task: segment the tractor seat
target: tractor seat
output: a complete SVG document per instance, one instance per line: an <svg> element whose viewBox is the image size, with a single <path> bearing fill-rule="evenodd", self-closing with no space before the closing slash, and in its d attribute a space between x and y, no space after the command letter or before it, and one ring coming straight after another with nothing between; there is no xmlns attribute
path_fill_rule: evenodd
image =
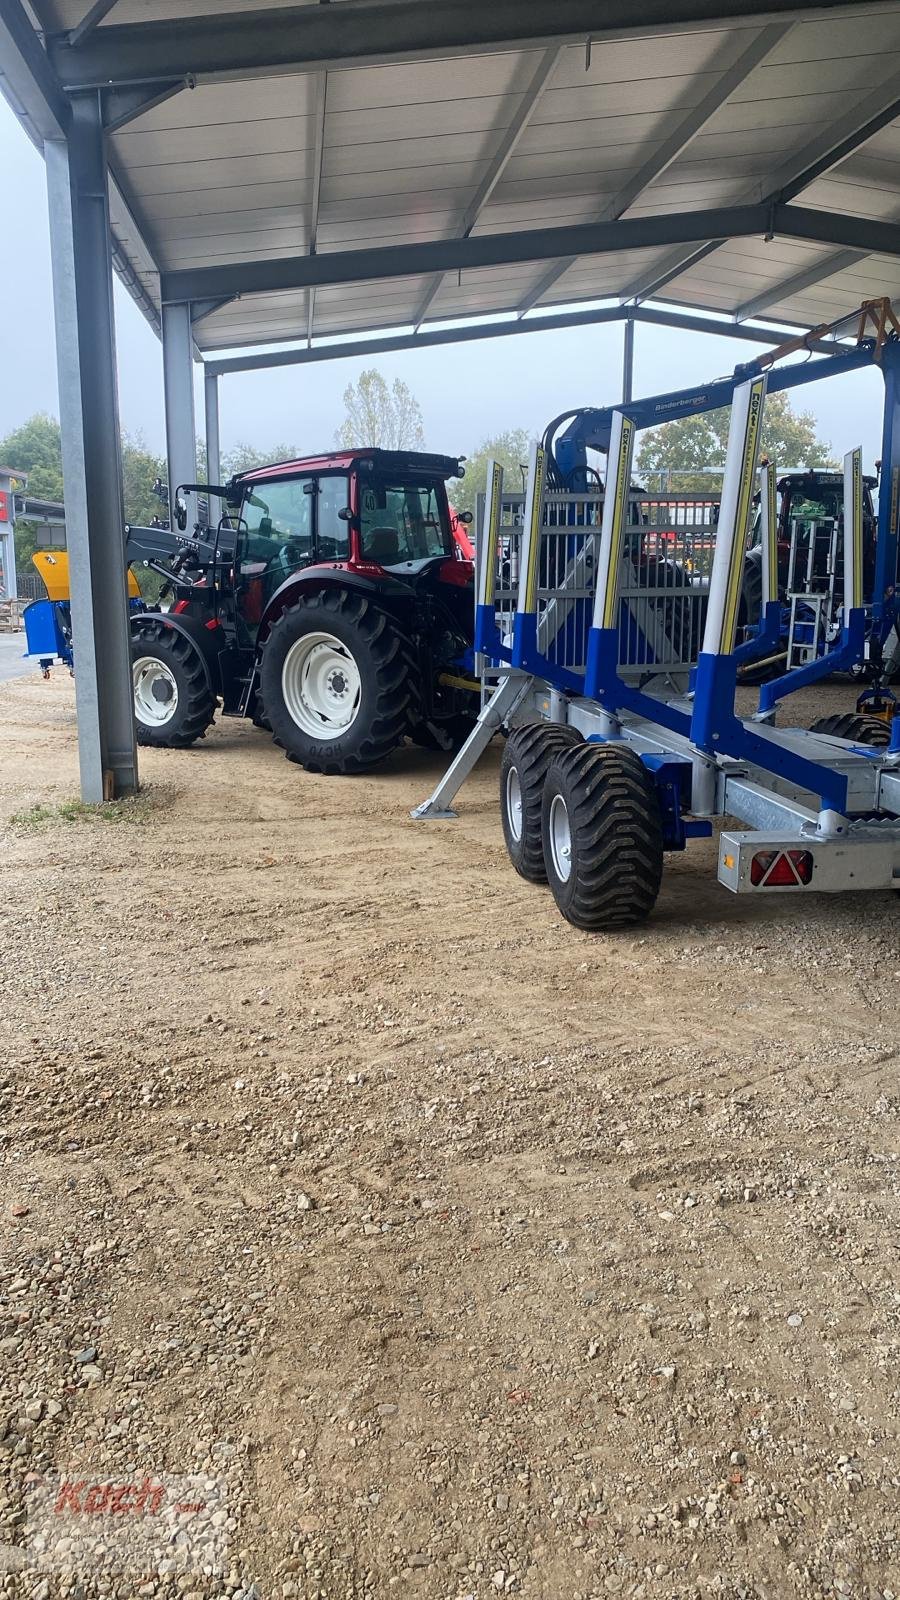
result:
<svg viewBox="0 0 900 1600"><path fill-rule="evenodd" d="M370 531L366 538L365 543L366 554L373 560L387 566L400 560L400 542L399 535L396 529L387 527L376 527Z"/></svg>

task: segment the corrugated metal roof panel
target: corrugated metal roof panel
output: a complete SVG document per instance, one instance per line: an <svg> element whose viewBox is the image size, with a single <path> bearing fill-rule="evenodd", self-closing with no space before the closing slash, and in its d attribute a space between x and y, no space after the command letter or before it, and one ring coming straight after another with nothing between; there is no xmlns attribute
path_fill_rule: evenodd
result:
<svg viewBox="0 0 900 1600"><path fill-rule="evenodd" d="M733 69L756 45L765 18L749 13L740 27L708 26L615 39L565 47L542 82L543 51L527 49L334 70L208 83L174 95L112 136L112 156L132 217L118 201L117 236L140 282L156 296L154 264L140 237L164 269L291 256L428 240L583 223L622 209L631 217L689 212L759 200L796 164L799 170L878 88L900 97L900 5L899 1L775 26L761 36L768 53L739 82ZM315 335L407 325L430 290L429 318L513 309L546 283L541 305L621 295L698 254L695 247L618 252L561 264L554 282L548 262L317 290ZM871 256L848 268L846 251L781 239L744 239L718 247L653 291L658 299L731 311L769 295L766 313L809 323L900 280L896 264ZM859 216L900 220L900 118L800 193L801 204ZM197 324L200 344L209 349L306 336L307 294L245 296ZM119 0L101 26L209 14L211 0ZM68 29L83 20L88 0L32 0L49 28ZM218 0L216 15L226 18L295 0ZM701 101L707 115L699 128L690 119ZM491 194L473 215L474 197L487 187ZM520 130L513 151L505 150L511 129ZM407 0L411 8L441 0Z"/></svg>

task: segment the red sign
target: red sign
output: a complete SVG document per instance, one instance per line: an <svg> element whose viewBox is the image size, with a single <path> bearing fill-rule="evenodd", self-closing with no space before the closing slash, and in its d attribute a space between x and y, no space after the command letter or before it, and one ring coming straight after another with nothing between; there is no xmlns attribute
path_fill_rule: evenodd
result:
<svg viewBox="0 0 900 1600"><path fill-rule="evenodd" d="M9 522L9 498L7 493L0 491L0 523L5 523Z"/></svg>

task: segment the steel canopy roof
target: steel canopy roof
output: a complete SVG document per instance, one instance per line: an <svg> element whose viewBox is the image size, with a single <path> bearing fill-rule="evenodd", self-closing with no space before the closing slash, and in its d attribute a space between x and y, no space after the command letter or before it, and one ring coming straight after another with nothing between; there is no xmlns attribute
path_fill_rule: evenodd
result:
<svg viewBox="0 0 900 1600"><path fill-rule="evenodd" d="M737 6L730 0L650 0L632 13L618 0L588 6L590 33L575 28L578 0L554 0L542 25L532 0L510 8L523 37L494 38L507 0L479 6L467 0L390 0L390 4L264 0L30 0L30 23L63 89L108 92L116 265L152 321L165 297L192 300L196 345L204 352L421 327L447 319L547 312L589 302L645 301L813 327L871 296L900 293L900 230L871 224L900 224L900 3ZM253 66L228 61L228 36L256 23ZM360 276L349 282L327 282L335 254L359 251ZM294 33L300 49L304 11L318 57L302 70L289 60ZM528 260L491 259L490 241L516 234ZM571 252L530 256L564 229L607 228L571 236ZM831 219L821 237L799 237L793 221L814 212ZM472 49L452 43L468 6ZM433 268L424 247L440 243L452 265ZM612 226L642 219L655 243L634 243L639 230ZM410 55L397 46L397 18L406 12ZM747 229L716 235L744 209ZM417 47L432 29L434 54ZM199 48L214 52L204 73ZM19 0L0 0L1 18Z"/></svg>

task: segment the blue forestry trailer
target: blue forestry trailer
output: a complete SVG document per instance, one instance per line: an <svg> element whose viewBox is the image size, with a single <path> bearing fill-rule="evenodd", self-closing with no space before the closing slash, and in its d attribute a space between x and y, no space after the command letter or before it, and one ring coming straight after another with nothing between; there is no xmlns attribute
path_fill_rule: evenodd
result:
<svg viewBox="0 0 900 1600"><path fill-rule="evenodd" d="M900 887L900 718L881 679L882 649L897 622L898 514L900 510L900 327L888 302L867 302L860 311L856 344L801 364L773 365L805 342L793 341L708 385L600 410L579 410L556 420L532 452L525 496L504 495L502 468L490 462L478 548L476 646L487 689L476 728L416 817L454 816L450 802L495 732L509 730L501 770L500 813L508 852L521 876L549 884L562 914L577 927L596 930L628 926L649 914L659 893L664 854L713 833L713 818L734 818L743 829L719 834L718 877L735 892L805 892ZM864 511L866 486L859 447L843 458L840 525L832 518L830 581L840 578L836 623L789 670L762 685L754 713L737 714L738 670L779 652L786 618L779 590L775 466L759 459L765 395L875 364L886 386L872 584L865 593ZM731 412L721 497L649 495L631 485L636 432L723 406ZM867 663L876 677L856 714L827 718L810 730L777 726L777 714L788 695L835 672L861 671ZM761 592L758 620L738 632L745 564L757 505ZM822 597L801 592L790 597L790 628L806 628ZM602 495L586 454L591 448L607 455Z"/></svg>

